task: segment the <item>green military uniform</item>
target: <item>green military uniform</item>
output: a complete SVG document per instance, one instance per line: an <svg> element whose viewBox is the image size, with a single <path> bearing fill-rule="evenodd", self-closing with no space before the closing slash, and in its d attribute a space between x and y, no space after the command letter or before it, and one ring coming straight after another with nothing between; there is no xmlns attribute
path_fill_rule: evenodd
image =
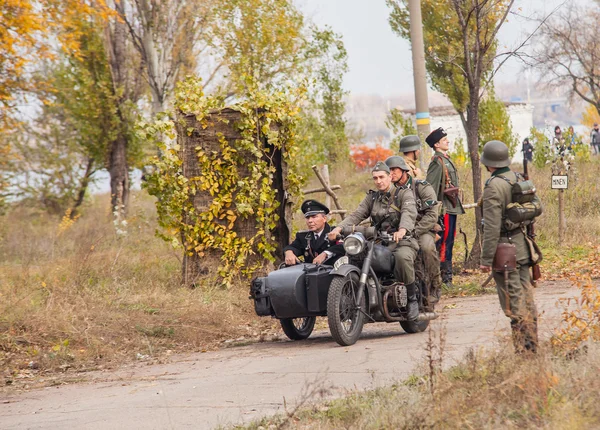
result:
<svg viewBox="0 0 600 430"><path fill-rule="evenodd" d="M428 168L426 179L437 193L437 200L441 201L446 214L460 215L465 213L462 203L459 198L456 207L453 207L451 201L443 194L444 186L446 182L444 168L441 163L443 162L448 172L449 178L452 185L458 187L459 183L458 175L456 167L450 158L441 152L436 151Z"/></svg>
<svg viewBox="0 0 600 430"><path fill-rule="evenodd" d="M513 335L513 341L518 352L524 349L535 351L537 343L537 312L534 300L530 273L531 257L522 227L511 230L507 226L506 211L508 206L512 201L512 185L506 181L517 182L517 175L507 167L498 167L486 182L483 195L483 217L484 223L481 262L482 266L492 266L498 243L511 243L515 245L517 266L516 270L510 271L506 280L504 272L494 272L493 277L496 283L500 304L506 316L510 318ZM505 145L498 141L487 142L486 147L497 151L504 150ZM485 146L482 163L493 167L493 161L486 164ZM505 154L508 160L508 148ZM490 151L488 153L494 156L494 152Z"/></svg>
<svg viewBox="0 0 600 430"><path fill-rule="evenodd" d="M435 237L434 228L438 221L440 206L435 192L429 183L425 181L416 180L411 177L408 181L407 185L415 190L417 213L415 232L421 252L423 265L417 265L417 270L424 269L424 273L418 273L419 277L424 280L426 285L431 286L429 304L435 304L440 298L442 285L439 256L435 244Z"/></svg>
<svg viewBox="0 0 600 430"><path fill-rule="evenodd" d="M414 232L417 215L416 203L413 192L410 188L404 187L398 188L392 184L388 192L374 191L370 190L357 209L346 217L338 226L343 228L357 225L366 219L371 218L371 224L384 231L397 231L403 228L409 233ZM393 249L395 260L394 274L397 280L409 284L413 284L415 280L414 264L418 248L418 244L415 238L411 237L402 240L398 243L389 244Z"/></svg>

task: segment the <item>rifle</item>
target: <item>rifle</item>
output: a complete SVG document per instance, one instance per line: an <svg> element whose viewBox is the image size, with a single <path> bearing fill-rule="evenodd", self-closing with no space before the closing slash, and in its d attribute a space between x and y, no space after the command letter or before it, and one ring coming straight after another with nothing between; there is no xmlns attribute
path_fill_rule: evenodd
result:
<svg viewBox="0 0 600 430"><path fill-rule="evenodd" d="M540 267L538 263L534 263L532 266L532 282L535 288L537 282L541 277L541 271ZM534 226L534 220L526 228L526 233L529 238L534 242L536 236ZM524 157L523 164L524 169L523 176L525 180L529 180L528 167L528 161Z"/></svg>

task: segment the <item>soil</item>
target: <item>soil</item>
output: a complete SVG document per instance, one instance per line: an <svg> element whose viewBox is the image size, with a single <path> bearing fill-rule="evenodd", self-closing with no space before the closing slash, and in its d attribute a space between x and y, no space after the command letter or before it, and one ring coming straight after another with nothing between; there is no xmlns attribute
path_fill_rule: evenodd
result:
<svg viewBox="0 0 600 430"><path fill-rule="evenodd" d="M502 313L496 295L444 299L438 307L441 317L431 323L431 331L417 334L407 334L396 324L366 324L362 337L352 347L340 347L332 339L322 322L307 341L280 340L226 348L215 351L171 356L168 363L151 365L140 363L115 370L97 370L78 377L81 382L65 385L58 379L55 386L18 393L14 391L0 394L0 421L2 429L42 428L47 429L71 428L96 429L211 428L249 422L262 416L289 411L297 406L327 398L342 396L353 390L365 390L400 381L424 369L427 340L439 343L440 335L444 340L444 361L448 367L458 360L471 348L508 347L509 321ZM559 299L576 296L577 292L568 281L546 281L536 289L536 302L540 315L540 336L547 339L560 322L561 307L556 305Z"/></svg>

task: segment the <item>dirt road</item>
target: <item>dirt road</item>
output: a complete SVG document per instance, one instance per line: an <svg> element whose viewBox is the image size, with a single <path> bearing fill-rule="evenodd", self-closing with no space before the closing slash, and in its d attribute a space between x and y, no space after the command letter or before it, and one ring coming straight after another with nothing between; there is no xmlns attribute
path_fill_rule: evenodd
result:
<svg viewBox="0 0 600 430"><path fill-rule="evenodd" d="M307 341L264 343L181 357L171 364L138 367L113 373L106 381L106 374L91 375L103 381L74 385L54 387L0 399L0 428L5 429L139 429L154 429L211 428L249 421L262 416L284 411L284 398L289 410L299 401L307 389L318 386L328 388L331 396L341 396L349 390L373 388L400 380L417 371L423 355L423 347L428 337L427 333L407 335L395 324L369 324L357 344L351 347L339 347L324 330L316 333ZM501 312L495 295L481 297L444 300L443 317L432 324L433 329L446 331L446 361L449 365L471 347L492 346L497 339L508 334L509 324ZM547 337L558 322L560 311L555 305L558 298L574 296L577 292L564 283L548 282L536 290L536 300L541 316L540 334Z"/></svg>

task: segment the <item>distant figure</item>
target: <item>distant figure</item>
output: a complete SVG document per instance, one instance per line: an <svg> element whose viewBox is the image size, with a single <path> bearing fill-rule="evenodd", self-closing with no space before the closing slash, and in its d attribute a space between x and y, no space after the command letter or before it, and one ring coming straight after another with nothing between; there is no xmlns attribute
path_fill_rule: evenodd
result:
<svg viewBox="0 0 600 430"><path fill-rule="evenodd" d="M528 138L524 138L522 146L523 157L527 162L531 163L533 158L533 146L530 142Z"/></svg>
<svg viewBox="0 0 600 430"><path fill-rule="evenodd" d="M598 123L594 123L592 131L590 137L590 144L593 150L594 150L594 154L596 155L600 154L600 131Z"/></svg>
<svg viewBox="0 0 600 430"><path fill-rule="evenodd" d="M566 149L565 144L565 140L561 130L560 126L557 125L554 130L555 134L553 140L553 146L557 148L559 154L564 155L565 149Z"/></svg>
<svg viewBox="0 0 600 430"><path fill-rule="evenodd" d="M572 150L573 146L577 144L577 136L574 130L573 126L569 126L568 131L568 136L570 140L569 146L568 149L571 150Z"/></svg>

